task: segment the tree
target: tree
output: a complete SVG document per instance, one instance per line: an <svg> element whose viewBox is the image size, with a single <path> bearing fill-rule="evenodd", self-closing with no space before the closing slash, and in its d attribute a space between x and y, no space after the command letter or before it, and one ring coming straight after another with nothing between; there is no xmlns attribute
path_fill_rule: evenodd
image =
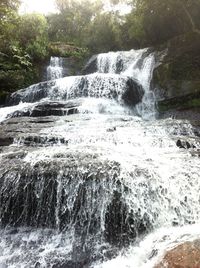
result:
<svg viewBox="0 0 200 268"><path fill-rule="evenodd" d="M43 15L39 14L27 14L20 17L20 21L18 31L18 38L20 46L21 47L25 50L27 54L31 57L33 61L40 61L44 59L47 55L48 39L47 28L48 28L46 19Z"/></svg>
<svg viewBox="0 0 200 268"><path fill-rule="evenodd" d="M131 21L134 26L130 32L130 35L138 38L141 44L152 45L158 44L168 40L173 37L190 31L199 32L200 20L199 16L200 10L200 4L199 0L138 0L134 0L132 3L133 8L131 14L128 15L126 21L131 27Z"/></svg>
<svg viewBox="0 0 200 268"><path fill-rule="evenodd" d="M50 40L55 41L71 42L77 45L83 45L85 36L87 35L87 32L92 20L100 10L102 6L101 2L94 2L92 3L88 0L81 1L69 0L56 0L57 6L60 14L53 14L48 17L49 29L49 34Z"/></svg>
<svg viewBox="0 0 200 268"><path fill-rule="evenodd" d="M5 19L6 17L10 12L17 11L19 7L20 1L21 0L1 0L0 5L0 19L1 21Z"/></svg>
<svg viewBox="0 0 200 268"><path fill-rule="evenodd" d="M96 52L106 52L112 50L116 50L120 49L121 45L121 37L120 26L120 22L117 18L116 14L111 12L107 12L105 13L101 13L96 16L92 22L90 26L88 34L88 38L86 40L86 44L90 49L91 51Z"/></svg>

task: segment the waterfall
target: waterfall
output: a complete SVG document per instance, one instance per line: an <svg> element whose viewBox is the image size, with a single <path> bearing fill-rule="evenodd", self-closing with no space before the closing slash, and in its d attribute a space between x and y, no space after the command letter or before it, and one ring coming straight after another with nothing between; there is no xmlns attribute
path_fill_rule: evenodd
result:
<svg viewBox="0 0 200 268"><path fill-rule="evenodd" d="M63 77L63 59L59 57L51 57L50 60L50 64L47 68L47 80L51 80L58 79Z"/></svg>
<svg viewBox="0 0 200 268"><path fill-rule="evenodd" d="M155 100L153 92L150 86L155 60L154 54L148 49L101 53L94 58L93 71L84 75L70 76L51 80L37 84L13 93L8 101L8 106L0 108L0 236L0 267L19 268L61 268L65 267L88 268L110 268L114 267L127 268L152 268L162 257L165 250L179 243L199 236L198 225L200 221L199 196L200 183L199 178L199 168L200 160L192 147L188 150L177 148L176 143L178 138L199 148L199 143L195 136L195 130L189 122L169 119L156 120ZM58 66L57 59L53 58L51 65Z"/></svg>
<svg viewBox="0 0 200 268"><path fill-rule="evenodd" d="M141 116L146 119L150 119L154 118L156 114L155 103L155 97L153 91L150 90L150 85L152 77L153 70L155 65L155 58L153 53L148 53L148 49L143 49L141 50L133 50L125 52L111 52L98 55L97 62L97 68L98 72L103 73L117 73L123 75L128 76L140 83L145 93L143 97L142 102L136 106L137 113Z"/></svg>

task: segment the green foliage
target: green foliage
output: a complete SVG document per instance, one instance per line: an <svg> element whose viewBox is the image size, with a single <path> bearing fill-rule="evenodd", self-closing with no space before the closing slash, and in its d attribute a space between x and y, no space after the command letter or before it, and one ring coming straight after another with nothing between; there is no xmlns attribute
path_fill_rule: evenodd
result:
<svg viewBox="0 0 200 268"><path fill-rule="evenodd" d="M92 2L89 0L80 1L74 0L57 0L56 2L60 13L51 15L48 17L49 33L49 39L54 42L59 41L67 43L73 43L77 46L86 47L90 50L94 52L102 51L106 51L111 49L115 49L119 48L120 40L120 28L121 30L120 18L117 14L112 12L108 13L103 10L103 5L101 1Z"/></svg>
<svg viewBox="0 0 200 268"><path fill-rule="evenodd" d="M11 52L12 54L11 53L13 60L14 64L15 62L14 66L16 69L27 68L31 67L32 65L31 61L30 61L31 59L29 55L29 54L16 44L17 45L12 44L10 47Z"/></svg>
<svg viewBox="0 0 200 268"><path fill-rule="evenodd" d="M96 52L106 52L110 50L116 50L120 48L121 44L120 22L117 17L114 13L110 13L106 13L98 14L91 23L90 28L89 26L88 36L86 40L85 39L86 44L85 44L91 51Z"/></svg>
<svg viewBox="0 0 200 268"><path fill-rule="evenodd" d="M102 3L97 1L92 3L90 0L76 1L78 0L56 0L57 6L60 12L59 14L55 14L48 16L49 34L49 39L52 41L58 41L70 43L74 43L77 46L84 46L88 33L89 28L93 19L96 15L98 13L102 10Z"/></svg>
<svg viewBox="0 0 200 268"><path fill-rule="evenodd" d="M132 12L127 16L126 21L127 24L130 25L129 30L129 34L130 38L134 38L138 41L141 46L152 45L156 45L164 42L178 35L185 33L189 31L193 31L197 30L200 26L200 4L199 0L162 0L164 1L156 0L133 0L132 4L133 8Z"/></svg>
<svg viewBox="0 0 200 268"><path fill-rule="evenodd" d="M47 55L48 38L47 33L47 22L46 18L42 15L38 14L28 14L20 17L19 30L19 37L20 43L22 47L32 59L34 61L39 61L44 59Z"/></svg>
<svg viewBox="0 0 200 268"><path fill-rule="evenodd" d="M39 68L40 62L46 58L48 54L48 46L47 23L46 19L44 16L36 14L32 14L21 16L16 12L20 2L16 0L2 0L0 4L0 91L1 99L6 96L8 92L27 86L33 83L38 79L39 73Z"/></svg>
<svg viewBox="0 0 200 268"><path fill-rule="evenodd" d="M200 0L110 0L110 4L113 8L117 3L128 2L132 7L132 11L123 17L119 12L105 10L102 0L56 0L56 2L59 13L49 15L45 17L39 14L28 14L21 16L16 12L21 0L0 0L0 79L1 89L4 93L11 89L17 89L32 83L38 79L39 75L39 67L49 55L68 57L73 57L78 59L82 59L90 53L106 52L112 50L128 49L159 45L178 35L186 34L190 31L200 36ZM199 67L199 63L195 63L195 68ZM182 76L180 74L172 70L178 76ZM190 60L188 65L183 65L189 68ZM187 62L184 58L184 63Z"/></svg>

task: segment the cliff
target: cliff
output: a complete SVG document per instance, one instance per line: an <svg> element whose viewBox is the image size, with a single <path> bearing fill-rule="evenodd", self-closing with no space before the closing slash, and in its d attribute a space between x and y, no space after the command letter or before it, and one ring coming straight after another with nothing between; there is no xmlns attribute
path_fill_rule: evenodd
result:
<svg viewBox="0 0 200 268"><path fill-rule="evenodd" d="M200 113L200 35L196 33L189 33L177 37L170 40L166 43L156 49L159 51L165 51L165 56L161 60L156 68L155 68L153 76L153 87L155 90L157 101L157 107L161 114L171 113L182 114L191 111L196 113Z"/></svg>

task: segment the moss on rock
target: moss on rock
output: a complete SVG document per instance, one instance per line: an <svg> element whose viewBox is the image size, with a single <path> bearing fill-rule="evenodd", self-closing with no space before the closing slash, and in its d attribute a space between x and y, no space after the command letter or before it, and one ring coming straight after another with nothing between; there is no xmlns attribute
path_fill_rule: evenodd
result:
<svg viewBox="0 0 200 268"><path fill-rule="evenodd" d="M59 42L53 42L49 44L49 51L50 55L54 56L63 57L71 57L82 58L88 55L88 49L84 48L77 47L72 44L70 44Z"/></svg>

